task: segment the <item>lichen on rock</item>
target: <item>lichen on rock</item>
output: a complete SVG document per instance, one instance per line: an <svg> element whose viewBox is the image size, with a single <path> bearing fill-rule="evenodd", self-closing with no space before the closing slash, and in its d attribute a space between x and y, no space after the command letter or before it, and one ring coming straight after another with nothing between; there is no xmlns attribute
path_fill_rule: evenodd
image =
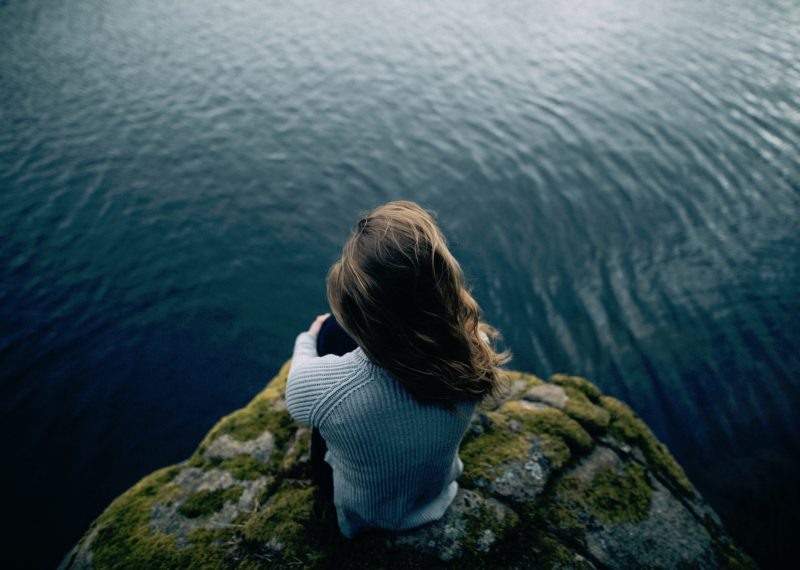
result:
<svg viewBox="0 0 800 570"><path fill-rule="evenodd" d="M436 523L406 533L390 533L384 542L389 550L394 546L406 546L444 562L462 558L467 551L476 554L484 554L489 552L500 537L504 535L518 523L518 516L508 507L499 501L490 497L486 497L475 491L460 489L449 509L441 520Z"/></svg>
<svg viewBox="0 0 800 570"><path fill-rule="evenodd" d="M286 410L284 392L289 362L247 406L221 419L187 460L147 476L112 502L63 561L62 568L257 568L266 566L280 568L431 568L455 565L473 568L754 568L753 561L734 544L716 514L703 500L669 452L627 405L602 393L597 386L578 376L556 375L547 381L523 372L506 371L507 394L481 406L472 419L459 451L465 466L456 498L441 520L407 532L374 531L348 541L338 533L334 508L320 500L309 474L310 430L294 423Z"/></svg>

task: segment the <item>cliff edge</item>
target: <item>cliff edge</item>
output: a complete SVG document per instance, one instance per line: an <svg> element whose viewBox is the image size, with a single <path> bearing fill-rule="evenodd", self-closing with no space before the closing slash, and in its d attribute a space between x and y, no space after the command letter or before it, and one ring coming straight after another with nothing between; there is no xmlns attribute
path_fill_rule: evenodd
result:
<svg viewBox="0 0 800 570"><path fill-rule="evenodd" d="M751 559L734 544L717 517L664 446L626 404L605 395L587 379L557 374L546 382L530 374L507 371L510 389L506 398L481 407L474 417L459 451L465 467L456 501L440 521L407 533L374 532L349 541L339 535L333 509L320 503L310 479L310 432L291 420L283 400L288 362L269 385L246 406L221 419L187 461L153 472L113 501L65 558L60 568L214 568L227 567L394 568L439 567L459 564L471 568L756 568Z"/></svg>

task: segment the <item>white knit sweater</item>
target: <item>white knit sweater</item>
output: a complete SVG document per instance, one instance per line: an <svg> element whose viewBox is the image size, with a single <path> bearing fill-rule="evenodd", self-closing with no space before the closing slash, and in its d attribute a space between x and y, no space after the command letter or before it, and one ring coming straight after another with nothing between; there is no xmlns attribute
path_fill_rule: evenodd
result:
<svg viewBox="0 0 800 570"><path fill-rule="evenodd" d="M360 348L341 356L327 355L319 358L316 351L316 338L305 331L297 337L286 389L288 410L295 420L305 425L318 428L328 447L325 460L333 469L334 500L340 531L349 538L371 528L406 530L440 519L455 496L458 488L456 481L464 468L456 453L476 404L465 401L458 404L453 412L437 406L420 404L384 369L371 362Z"/></svg>

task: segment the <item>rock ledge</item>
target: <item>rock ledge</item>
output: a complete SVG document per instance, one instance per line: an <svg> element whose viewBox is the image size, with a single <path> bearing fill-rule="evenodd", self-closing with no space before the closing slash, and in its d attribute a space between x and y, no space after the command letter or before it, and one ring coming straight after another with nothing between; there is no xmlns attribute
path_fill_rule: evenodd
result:
<svg viewBox="0 0 800 570"><path fill-rule="evenodd" d="M733 543L715 513L704 501L666 448L626 404L602 394L594 384L576 376L556 375L546 382L530 374L507 371L509 393L501 400L481 407L474 417L459 451L465 465L457 498L442 520L407 533L376 532L348 541L339 535L333 510L319 503L309 475L310 432L294 423L286 410L284 394L288 362L269 385L245 407L223 418L203 440L190 459L148 475L110 504L61 564L61 568L218 568L222 567L407 568L464 565L471 568L755 568L754 562Z"/></svg>

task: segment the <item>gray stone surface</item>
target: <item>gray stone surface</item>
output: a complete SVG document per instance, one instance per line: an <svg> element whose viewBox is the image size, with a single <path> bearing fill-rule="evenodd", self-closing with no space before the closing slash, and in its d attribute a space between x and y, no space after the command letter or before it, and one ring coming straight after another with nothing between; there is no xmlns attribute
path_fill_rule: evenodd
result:
<svg viewBox="0 0 800 570"><path fill-rule="evenodd" d="M622 569L636 567L645 559L649 565L658 568L716 568L710 536L706 530L693 515L692 511L655 478L648 474L648 483L652 489L649 512L643 520L637 523L611 523L587 525L585 540L590 556L609 568ZM564 477L574 477L590 485L599 473L610 470L621 474L625 468L625 460L610 447L598 446L573 469L566 473Z"/></svg>
<svg viewBox="0 0 800 570"><path fill-rule="evenodd" d="M218 469L203 470L198 468L187 467L181 470L172 482L181 487L173 501L168 503L156 502L151 509L150 518L150 529L154 532L159 532L176 536L176 548L181 549L187 546L189 533L196 528L214 529L228 527L241 512L253 511L255 504L255 498L268 482L267 477L244 481L235 479L226 471ZM202 491L213 491L229 488L233 486L243 487L243 492L236 502L226 502L220 510L205 516L190 518L183 515L179 510L189 495Z"/></svg>
<svg viewBox="0 0 800 570"><path fill-rule="evenodd" d="M476 486L500 498L516 501L533 499L544 491L552 471L549 462L542 451L540 437L532 436L529 452L523 460L506 462L501 467L498 475L491 480L481 479L476 482Z"/></svg>
<svg viewBox="0 0 800 570"><path fill-rule="evenodd" d="M563 409L568 401L568 397L563 387L552 384L545 384L528 389L522 398L534 402L540 402L559 409Z"/></svg>
<svg viewBox="0 0 800 570"><path fill-rule="evenodd" d="M484 529L476 538L469 535L468 530L469 519L485 520L488 515L498 527L512 526L516 521L516 515L502 503L494 499L485 497L473 491L461 489L443 518L436 522L407 533L395 533L386 540L386 546L409 546L425 553L433 554L442 561L450 561L461 557L466 546L466 541L474 541L470 546L482 553L489 553L497 540L495 532L490 528Z"/></svg>
<svg viewBox="0 0 800 570"><path fill-rule="evenodd" d="M242 455L251 455L263 463L266 463L274 449L274 435L268 431L266 431L255 439L247 441L239 441L226 434L219 437L212 442L206 450L204 456L210 459L228 459Z"/></svg>
<svg viewBox="0 0 800 570"><path fill-rule="evenodd" d="M649 515L645 520L637 524L624 523L588 529L586 536L587 547L590 554L609 568L622 569L637 567L645 559L652 568L718 568L711 546L711 538L708 533L682 504L659 482L651 478L653 490Z"/></svg>

